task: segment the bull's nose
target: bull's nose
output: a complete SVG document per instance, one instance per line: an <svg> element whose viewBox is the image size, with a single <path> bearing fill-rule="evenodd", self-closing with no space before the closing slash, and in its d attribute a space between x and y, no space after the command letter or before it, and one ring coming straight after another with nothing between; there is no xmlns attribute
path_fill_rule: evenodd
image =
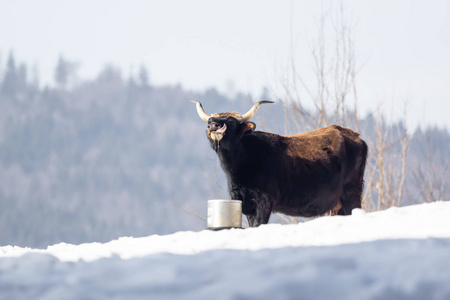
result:
<svg viewBox="0 0 450 300"><path fill-rule="evenodd" d="M215 122L212 122L208 124L207 129L210 131L217 131L215 130L219 129L220 126L221 125Z"/></svg>

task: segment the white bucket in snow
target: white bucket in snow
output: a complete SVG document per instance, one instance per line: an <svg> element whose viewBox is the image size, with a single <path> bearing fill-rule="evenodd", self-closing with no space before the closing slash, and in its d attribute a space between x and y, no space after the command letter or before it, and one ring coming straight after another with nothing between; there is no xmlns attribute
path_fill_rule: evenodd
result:
<svg viewBox="0 0 450 300"><path fill-rule="evenodd" d="M215 230L235 228L242 228L242 201L238 200L225 200L218 199L214 200L208 200L208 206L207 225L206 229Z"/></svg>

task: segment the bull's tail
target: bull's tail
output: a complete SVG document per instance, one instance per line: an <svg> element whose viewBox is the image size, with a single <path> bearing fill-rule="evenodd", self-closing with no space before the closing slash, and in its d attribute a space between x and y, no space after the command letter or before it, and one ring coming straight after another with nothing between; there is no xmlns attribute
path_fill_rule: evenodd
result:
<svg viewBox="0 0 450 300"><path fill-rule="evenodd" d="M362 143L361 160L361 162L359 168L359 176L361 179L364 186L364 175L366 164L368 153L368 147L366 143L362 140L361 139Z"/></svg>
<svg viewBox="0 0 450 300"><path fill-rule="evenodd" d="M368 153L368 147L366 143L362 140L361 141L362 143L361 154L360 156L361 160L359 164L359 172L356 184L357 184L358 195L353 200L353 205L352 209L355 208L361 208L362 206L362 201L364 186L364 176L367 159Z"/></svg>

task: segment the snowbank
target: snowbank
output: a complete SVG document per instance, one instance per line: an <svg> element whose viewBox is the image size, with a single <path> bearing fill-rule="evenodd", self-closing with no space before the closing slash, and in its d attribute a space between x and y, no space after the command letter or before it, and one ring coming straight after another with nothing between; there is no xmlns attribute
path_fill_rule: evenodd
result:
<svg viewBox="0 0 450 300"><path fill-rule="evenodd" d="M136 238L125 237L104 244L96 243L76 245L62 244L50 246L45 250L23 248L8 246L0 247L0 298L12 299L239 299L450 299L450 202L436 202L371 213L355 210L352 216L324 217L296 225L269 225L243 230L180 232L171 235Z"/></svg>

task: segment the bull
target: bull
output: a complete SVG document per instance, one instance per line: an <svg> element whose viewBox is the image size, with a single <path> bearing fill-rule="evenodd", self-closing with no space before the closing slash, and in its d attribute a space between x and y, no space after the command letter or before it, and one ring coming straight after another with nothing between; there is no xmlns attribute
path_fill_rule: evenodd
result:
<svg viewBox="0 0 450 300"><path fill-rule="evenodd" d="M250 228L268 223L271 213L276 212L291 216L310 217L319 216L329 213L333 215L350 215L353 208L361 208L361 201L364 182L364 173L368 149L366 143L352 130L335 125L309 132L285 136L255 130L256 124L250 121L262 104L273 103L272 101L259 101L249 111L242 115L237 112L206 114L200 102L190 101L196 104L197 113L203 121L207 122L206 133L211 146L218 156L222 168L226 175L231 199L242 200L242 212L246 215Z"/></svg>

